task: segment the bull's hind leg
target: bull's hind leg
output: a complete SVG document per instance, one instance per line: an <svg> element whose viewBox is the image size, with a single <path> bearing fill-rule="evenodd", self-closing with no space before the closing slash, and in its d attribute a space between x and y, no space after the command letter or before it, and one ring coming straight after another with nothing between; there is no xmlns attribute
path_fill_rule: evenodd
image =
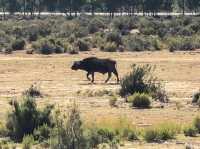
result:
<svg viewBox="0 0 200 149"><path fill-rule="evenodd" d="M120 79L119 81L119 76L117 71L116 68L113 72L117 78L117 83L119 83Z"/></svg>
<svg viewBox="0 0 200 149"><path fill-rule="evenodd" d="M112 75L112 73L110 72L108 72L108 77L106 81L104 82L107 83L109 81Z"/></svg>

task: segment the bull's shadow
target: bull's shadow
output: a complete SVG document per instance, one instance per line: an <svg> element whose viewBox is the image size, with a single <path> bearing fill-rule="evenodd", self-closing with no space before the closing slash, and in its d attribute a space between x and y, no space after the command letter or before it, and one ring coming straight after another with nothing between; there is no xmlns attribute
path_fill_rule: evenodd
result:
<svg viewBox="0 0 200 149"><path fill-rule="evenodd" d="M84 80L84 82L77 84L80 85L96 85L109 86L107 85L112 86L113 85L114 86L118 85L121 83L111 82L106 83L103 81L94 82L92 83L93 82L88 82L88 80Z"/></svg>

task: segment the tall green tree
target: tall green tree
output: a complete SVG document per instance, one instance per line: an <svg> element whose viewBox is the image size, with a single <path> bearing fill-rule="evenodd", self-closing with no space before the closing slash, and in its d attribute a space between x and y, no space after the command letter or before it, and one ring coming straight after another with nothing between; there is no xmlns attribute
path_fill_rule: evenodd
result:
<svg viewBox="0 0 200 149"><path fill-rule="evenodd" d="M174 0L163 0L162 7L161 9L164 11L168 12L168 13L173 11Z"/></svg>
<svg viewBox="0 0 200 149"><path fill-rule="evenodd" d="M197 12L199 10L200 6L200 0L186 0L186 2L185 2L188 9L193 12Z"/></svg>
<svg viewBox="0 0 200 149"><path fill-rule="evenodd" d="M3 19L5 19L6 14L5 16L6 6L6 0L1 0L0 3L0 8L2 9L3 15Z"/></svg>
<svg viewBox="0 0 200 149"><path fill-rule="evenodd" d="M19 10L19 6L20 6L17 0L8 0L7 3L7 8L10 13L11 14L12 14L18 11Z"/></svg>
<svg viewBox="0 0 200 149"><path fill-rule="evenodd" d="M185 0L177 0L178 5L181 10L182 8L182 14L185 15L185 11L186 5L185 4Z"/></svg>

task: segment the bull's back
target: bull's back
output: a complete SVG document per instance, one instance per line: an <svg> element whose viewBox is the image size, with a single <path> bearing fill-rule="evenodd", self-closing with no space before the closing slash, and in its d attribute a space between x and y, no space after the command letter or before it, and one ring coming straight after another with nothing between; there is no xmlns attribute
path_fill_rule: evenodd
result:
<svg viewBox="0 0 200 149"><path fill-rule="evenodd" d="M87 71L91 72L95 72L106 73L112 71L113 67L114 69L115 67L116 62L112 60L108 59L99 59L95 57L91 57L83 60L85 64Z"/></svg>

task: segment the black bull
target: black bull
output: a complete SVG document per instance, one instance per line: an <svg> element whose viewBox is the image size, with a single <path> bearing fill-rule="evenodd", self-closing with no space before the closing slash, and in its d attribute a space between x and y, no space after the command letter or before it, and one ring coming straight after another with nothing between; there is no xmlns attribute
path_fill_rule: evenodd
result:
<svg viewBox="0 0 200 149"><path fill-rule="evenodd" d="M81 61L75 61L71 68L73 70L83 70L87 72L87 79L93 83L94 81L94 76L95 72L98 72L103 74L108 73L108 77L106 81L104 82L106 83L110 80L112 73L115 74L116 78L117 78L117 82L119 82L118 71L117 73L116 66L116 61L109 59L101 59L94 57L91 57L84 59ZM90 79L89 75L92 75L92 80Z"/></svg>

